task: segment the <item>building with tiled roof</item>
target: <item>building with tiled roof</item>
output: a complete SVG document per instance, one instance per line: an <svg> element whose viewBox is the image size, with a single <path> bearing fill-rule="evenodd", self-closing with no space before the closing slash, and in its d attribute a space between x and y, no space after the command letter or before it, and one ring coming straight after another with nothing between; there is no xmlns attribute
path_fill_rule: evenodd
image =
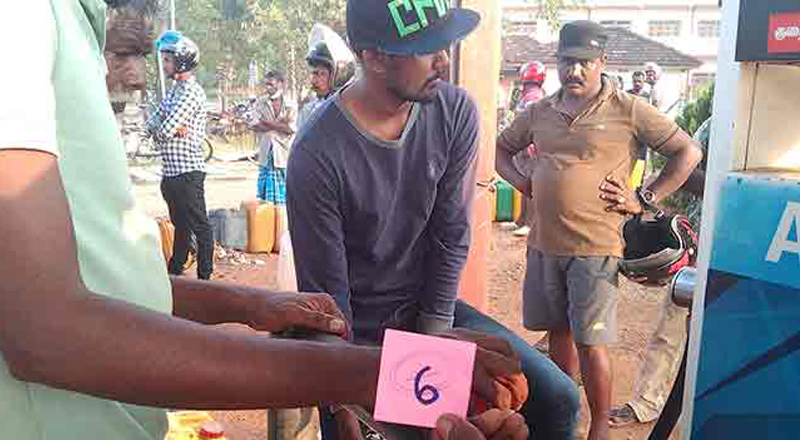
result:
<svg viewBox="0 0 800 440"><path fill-rule="evenodd" d="M655 61L665 68L664 85L673 101L691 94L693 90L713 80L716 72L716 58L719 42L720 8L718 0L584 0L562 10L558 18L559 23L582 19L594 20L607 28L612 35L609 53L609 72L623 76L626 87L630 87L630 74L648 61ZM515 68L533 56L553 68L548 74L547 92L555 91L559 86L555 71L555 42L558 36L549 23L540 16L537 3L524 0L501 0L503 5L504 51L503 73L506 89L516 75Z"/></svg>
<svg viewBox="0 0 800 440"><path fill-rule="evenodd" d="M609 40L607 48L608 62L608 69L614 70L630 71L640 69L647 62L655 62L665 69L672 70L688 71L700 67L703 62L666 45L621 28L608 28ZM505 36L503 43L503 58L502 73L507 74L514 74L526 62L530 60L538 60L548 66L555 67L556 61L555 55L557 42L541 43L528 36L516 35Z"/></svg>

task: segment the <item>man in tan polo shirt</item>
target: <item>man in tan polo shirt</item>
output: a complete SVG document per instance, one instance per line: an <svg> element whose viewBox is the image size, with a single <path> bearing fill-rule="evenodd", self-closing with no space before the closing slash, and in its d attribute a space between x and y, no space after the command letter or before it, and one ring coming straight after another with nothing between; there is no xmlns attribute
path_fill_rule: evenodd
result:
<svg viewBox="0 0 800 440"><path fill-rule="evenodd" d="M523 289L523 318L526 328L537 331L548 330L551 356L561 369L576 379L582 374L592 417L588 440L607 439L612 377L607 345L617 340L616 310L618 295L618 264L623 252L622 225L630 216L642 213L642 200L656 203L680 187L703 156L693 140L671 120L644 101L617 89L613 83L601 78L607 62L605 51L608 33L599 25L588 20L565 24L561 31L557 55L559 76L562 86L558 93L532 105L501 134L497 143L497 170L501 176L533 200L536 229L529 235L526 278ZM633 169L641 142L666 157L669 163L648 188L633 191L625 184ZM531 144L537 146L538 158L530 178L518 173L511 157Z"/></svg>

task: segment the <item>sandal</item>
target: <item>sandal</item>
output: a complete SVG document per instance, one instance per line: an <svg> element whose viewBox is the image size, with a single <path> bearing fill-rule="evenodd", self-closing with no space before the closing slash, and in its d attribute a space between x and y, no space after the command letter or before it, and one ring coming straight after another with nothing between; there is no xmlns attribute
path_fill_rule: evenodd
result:
<svg viewBox="0 0 800 440"><path fill-rule="evenodd" d="M609 425L613 428L618 428L638 423L640 423L633 409L630 405L627 404L618 408L612 408L609 413Z"/></svg>
<svg viewBox="0 0 800 440"><path fill-rule="evenodd" d="M545 336L541 338L538 342L535 343L534 348L540 352L545 355L549 354L549 339L547 334L545 334Z"/></svg>

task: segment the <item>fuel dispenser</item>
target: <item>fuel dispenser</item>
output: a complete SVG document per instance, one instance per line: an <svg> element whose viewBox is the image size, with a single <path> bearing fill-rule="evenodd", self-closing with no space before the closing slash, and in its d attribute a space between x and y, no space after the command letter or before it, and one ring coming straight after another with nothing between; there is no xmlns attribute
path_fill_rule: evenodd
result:
<svg viewBox="0 0 800 440"><path fill-rule="evenodd" d="M800 0L723 0L720 48L704 204L699 259L696 275L682 281L681 291L694 291L682 425L684 439L800 439Z"/></svg>

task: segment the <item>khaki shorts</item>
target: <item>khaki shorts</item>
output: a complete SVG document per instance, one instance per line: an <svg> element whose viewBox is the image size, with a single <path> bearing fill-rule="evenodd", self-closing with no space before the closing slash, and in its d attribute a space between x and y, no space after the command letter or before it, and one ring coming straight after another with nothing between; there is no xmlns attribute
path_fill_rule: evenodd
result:
<svg viewBox="0 0 800 440"><path fill-rule="evenodd" d="M587 257L549 256L535 249L527 248L527 269L523 289L523 323L527 329L537 331L570 329L574 339L577 343L585 345L604 345L615 342L617 338L617 316L619 259L615 257Z"/></svg>

